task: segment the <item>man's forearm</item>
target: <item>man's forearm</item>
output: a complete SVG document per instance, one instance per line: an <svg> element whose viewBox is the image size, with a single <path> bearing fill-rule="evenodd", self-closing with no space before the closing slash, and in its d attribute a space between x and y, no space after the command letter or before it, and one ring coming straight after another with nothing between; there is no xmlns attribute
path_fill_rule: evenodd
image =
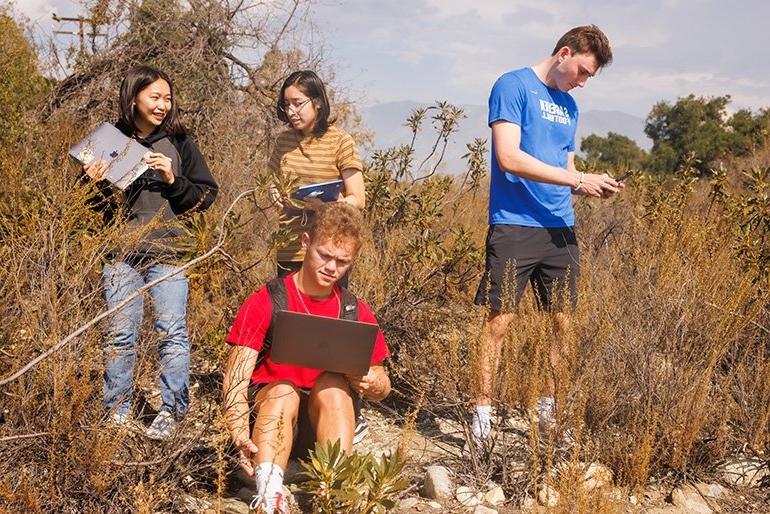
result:
<svg viewBox="0 0 770 514"><path fill-rule="evenodd" d="M234 394L226 397L225 404L224 417L229 430L234 440L237 438L237 435L245 433L248 438L249 432L249 408L247 399L245 394Z"/></svg>
<svg viewBox="0 0 770 514"><path fill-rule="evenodd" d="M510 173L529 180L571 187L576 187L580 176L577 172L549 165L541 161L521 150L516 150L511 152L499 152L497 156L497 161L503 171Z"/></svg>

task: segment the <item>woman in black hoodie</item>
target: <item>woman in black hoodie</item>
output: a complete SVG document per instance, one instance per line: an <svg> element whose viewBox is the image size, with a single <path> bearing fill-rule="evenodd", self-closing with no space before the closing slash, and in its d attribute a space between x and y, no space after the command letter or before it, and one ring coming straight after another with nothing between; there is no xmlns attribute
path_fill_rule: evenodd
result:
<svg viewBox="0 0 770 514"><path fill-rule="evenodd" d="M172 81L165 73L147 66L136 66L127 73L120 87L120 117L116 127L148 148L144 158L150 169L122 192L114 190L104 180L108 164L103 161L95 161L83 167L85 174L98 184L100 197L93 205L104 212L105 221L124 220L127 227L124 244L113 250L103 272L103 284L108 307L113 307L143 285L178 268L184 242L184 213L208 209L216 197L218 187L201 153L180 122ZM186 324L188 281L181 271L149 289L155 316L155 327L162 337L159 345L161 365L160 386L162 404L158 415L147 430L147 436L157 439L169 438L188 409L190 348ZM105 344L104 405L114 423L131 424L132 379L135 350L143 315L143 299L140 295L114 315L110 324L110 338Z"/></svg>

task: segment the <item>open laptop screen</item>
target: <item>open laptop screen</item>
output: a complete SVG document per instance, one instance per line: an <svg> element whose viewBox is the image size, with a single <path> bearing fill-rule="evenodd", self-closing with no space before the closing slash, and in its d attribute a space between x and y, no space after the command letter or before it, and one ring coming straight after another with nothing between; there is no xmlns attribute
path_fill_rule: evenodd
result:
<svg viewBox="0 0 770 514"><path fill-rule="evenodd" d="M277 363L354 375L364 375L368 372L378 331L378 325L374 324L286 311L279 311L276 315L270 359Z"/></svg>

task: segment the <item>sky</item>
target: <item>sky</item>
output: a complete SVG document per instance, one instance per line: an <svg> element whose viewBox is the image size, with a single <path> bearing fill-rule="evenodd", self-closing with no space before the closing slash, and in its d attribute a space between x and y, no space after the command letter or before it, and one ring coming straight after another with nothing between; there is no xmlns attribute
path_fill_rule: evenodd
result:
<svg viewBox="0 0 770 514"><path fill-rule="evenodd" d="M318 0L309 13L325 49L325 56L336 72L335 80L362 105L404 100L427 102L444 99L456 104L485 105L493 81L506 71L535 64L550 53L559 36L576 25L595 23L607 34L614 52L614 62L574 94L582 110L618 110L644 118L658 100L672 101L691 93L704 96L732 95L730 109L770 107L770 59L765 48L770 39L766 26L770 15L770 2L763 0L738 0L728 3L715 0L630 0L623 2L604 0L540 0L536 2L520 0ZM18 0L15 8L31 19L40 34L52 33L51 13L74 15L81 10L72 0Z"/></svg>

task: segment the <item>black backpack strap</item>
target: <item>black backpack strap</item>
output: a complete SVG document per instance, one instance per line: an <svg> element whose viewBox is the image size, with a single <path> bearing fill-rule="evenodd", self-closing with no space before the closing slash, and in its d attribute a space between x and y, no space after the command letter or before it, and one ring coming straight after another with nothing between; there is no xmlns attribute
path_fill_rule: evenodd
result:
<svg viewBox="0 0 770 514"><path fill-rule="evenodd" d="M340 286L341 306L340 318L342 319L356 321L358 320L358 300L349 290Z"/></svg>
<svg viewBox="0 0 770 514"><path fill-rule="evenodd" d="M267 351L272 347L273 329L278 311L283 310L288 310L288 297L286 287L283 278L277 277L266 284L271 301L271 315L270 324L267 329L262 348L258 354L255 370L263 364L267 357ZM356 321L358 320L358 299L347 289L339 286L340 294L340 305L341 309L340 316L341 319Z"/></svg>
<svg viewBox="0 0 770 514"><path fill-rule="evenodd" d="M288 310L288 297L283 277L277 277L267 283L268 292L271 302L271 316L270 323L267 329L262 349L259 351L255 368L259 368L264 362L267 357L267 351L272 347L273 332L273 328L278 311L283 310Z"/></svg>

